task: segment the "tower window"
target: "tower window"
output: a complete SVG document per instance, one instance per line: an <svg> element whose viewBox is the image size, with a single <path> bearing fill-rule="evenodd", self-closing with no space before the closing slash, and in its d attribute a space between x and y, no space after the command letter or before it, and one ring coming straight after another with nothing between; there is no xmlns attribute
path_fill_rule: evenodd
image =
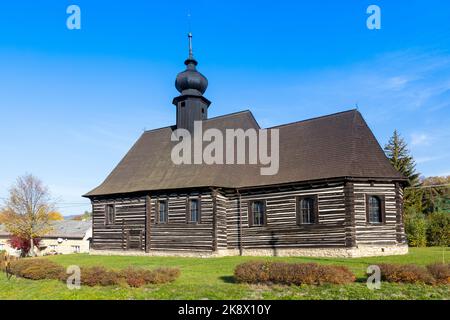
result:
<svg viewBox="0 0 450 320"><path fill-rule="evenodd" d="M202 108L202 114L206 113L205 112L204 108Z"/></svg>
<svg viewBox="0 0 450 320"><path fill-rule="evenodd" d="M185 107L186 103L186 101L185 103L184 101L180 103L181 108L182 107Z"/></svg>

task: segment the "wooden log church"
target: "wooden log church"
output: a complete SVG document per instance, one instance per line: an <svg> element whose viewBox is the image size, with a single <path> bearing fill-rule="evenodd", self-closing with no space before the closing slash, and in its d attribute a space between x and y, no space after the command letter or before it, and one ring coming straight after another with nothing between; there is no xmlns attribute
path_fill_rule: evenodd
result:
<svg viewBox="0 0 450 320"><path fill-rule="evenodd" d="M102 184L85 195L92 201L93 219L92 251L99 254L160 255L191 256L259 255L300 256L331 256L348 257L403 254L408 251L402 217L402 192L405 179L390 163L358 110L352 110L273 127L279 131L279 169L276 175L261 175L259 165L227 164L174 164L170 155L175 143L170 140L173 130L180 128L193 131L194 121L202 121L203 129L214 128L223 132L227 129L261 129L249 110L212 118L207 117L210 101L203 96L208 84L206 77L197 71L189 35L189 57L185 62L186 70L178 74L175 85L180 95L173 99L176 110L176 125L147 131L143 134Z"/></svg>

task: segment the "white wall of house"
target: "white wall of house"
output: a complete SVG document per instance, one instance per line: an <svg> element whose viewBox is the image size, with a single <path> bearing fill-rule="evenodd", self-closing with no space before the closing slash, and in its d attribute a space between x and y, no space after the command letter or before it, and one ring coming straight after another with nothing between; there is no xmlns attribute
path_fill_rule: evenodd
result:
<svg viewBox="0 0 450 320"><path fill-rule="evenodd" d="M0 251L5 251L10 255L16 256L20 256L20 250L17 250L13 248L9 245L8 240L9 238L4 237L0 237Z"/></svg>
<svg viewBox="0 0 450 320"><path fill-rule="evenodd" d="M62 239L64 238L52 239L45 238L41 240L40 247L43 248L40 252L40 254L44 255L57 253L58 254L63 254L84 253L89 253L90 245L89 240L81 239Z"/></svg>
<svg viewBox="0 0 450 320"><path fill-rule="evenodd" d="M39 255L58 254L89 253L90 247L90 240L92 237L92 228L90 228L82 239L54 238L42 238L40 245L41 249L38 253ZM20 251L14 249L9 245L7 237L0 237L0 251L3 250L7 251L10 255L20 255Z"/></svg>

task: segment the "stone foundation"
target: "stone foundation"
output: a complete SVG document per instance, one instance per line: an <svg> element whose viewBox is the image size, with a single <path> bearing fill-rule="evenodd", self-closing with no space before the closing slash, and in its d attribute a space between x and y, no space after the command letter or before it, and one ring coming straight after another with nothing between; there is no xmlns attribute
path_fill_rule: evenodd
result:
<svg viewBox="0 0 450 320"><path fill-rule="evenodd" d="M141 251L99 250L95 250L91 249L90 254L95 255L113 255L136 256L159 256L182 257L192 257L203 258L233 256L269 256L292 257L296 256L313 257L332 257L349 258L379 256L402 255L408 253L408 245L397 245L395 246L362 246L347 248L290 248L268 249L244 249L241 255L239 249L231 249L215 251L193 251L159 250L153 250L148 253Z"/></svg>

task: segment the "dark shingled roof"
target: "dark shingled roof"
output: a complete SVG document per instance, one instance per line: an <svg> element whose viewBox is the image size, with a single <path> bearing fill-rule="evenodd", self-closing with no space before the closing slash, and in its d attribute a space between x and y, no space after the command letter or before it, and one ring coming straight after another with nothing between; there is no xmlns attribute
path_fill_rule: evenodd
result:
<svg viewBox="0 0 450 320"><path fill-rule="evenodd" d="M259 165L175 165L171 160L171 151L176 142L170 142L170 136L175 127L167 127L145 132L102 184L84 196L89 197L103 195L158 190L213 186L233 188L259 186L324 179L339 178L343 177L404 180L403 176L393 168L358 110L351 110L343 112L270 128L279 129L280 139L280 165L278 174L271 176L261 176ZM203 121L203 129L216 128L220 130L243 128L260 128L249 110L210 119Z"/></svg>

